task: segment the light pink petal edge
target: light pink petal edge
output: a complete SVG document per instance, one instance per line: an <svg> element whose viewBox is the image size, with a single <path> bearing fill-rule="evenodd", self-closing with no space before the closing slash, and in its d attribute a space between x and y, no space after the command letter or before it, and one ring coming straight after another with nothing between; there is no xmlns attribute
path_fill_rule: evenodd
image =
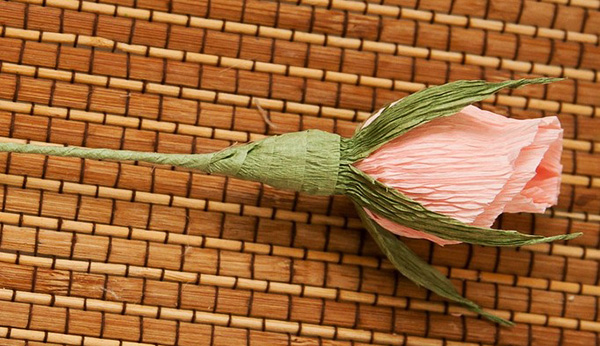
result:
<svg viewBox="0 0 600 346"><path fill-rule="evenodd" d="M429 209L455 218L467 223L485 227L490 226L498 215L504 211L534 211L539 212L556 202L560 181L560 161L562 132L557 117L522 120L511 119L470 106L453 116L437 119L412 130L388 143L365 159L355 164L359 169L419 202ZM394 233L408 237L429 239L441 245L457 243L404 227L373 213L368 212L371 217L381 225Z"/></svg>

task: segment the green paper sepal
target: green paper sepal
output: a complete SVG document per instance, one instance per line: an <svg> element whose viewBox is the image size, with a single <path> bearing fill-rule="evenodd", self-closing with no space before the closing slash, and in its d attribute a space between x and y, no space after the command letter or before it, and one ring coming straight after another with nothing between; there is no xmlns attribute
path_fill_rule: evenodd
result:
<svg viewBox="0 0 600 346"><path fill-rule="evenodd" d="M406 97L384 108L379 116L368 125L358 130L351 139L346 139L344 145L347 149L344 158L350 161L355 162L365 157L386 143L414 128L424 124L436 118L449 116L457 113L465 107L483 100L505 88L517 88L531 84L544 84L562 80L561 78L537 78L531 79L510 80L494 83L478 80L463 80L427 88Z"/></svg>
<svg viewBox="0 0 600 346"><path fill-rule="evenodd" d="M372 178L352 165L348 165L341 168L338 183L345 187L345 193L358 205L403 226L434 235L442 239L459 241L472 244L492 246L520 246L564 240L570 240L583 234L575 233L548 237L524 234L513 230L500 230L469 225L451 217L429 210L419 203L406 196L397 190L386 185Z"/></svg>
<svg viewBox="0 0 600 346"><path fill-rule="evenodd" d="M364 225L382 251L398 271L403 275L418 285L424 287L445 298L458 303L493 322L512 327L514 323L486 312L475 303L461 296L455 288L449 279L444 276L438 271L420 258L407 246L392 233L385 229L368 217L361 207L357 205L356 209Z"/></svg>

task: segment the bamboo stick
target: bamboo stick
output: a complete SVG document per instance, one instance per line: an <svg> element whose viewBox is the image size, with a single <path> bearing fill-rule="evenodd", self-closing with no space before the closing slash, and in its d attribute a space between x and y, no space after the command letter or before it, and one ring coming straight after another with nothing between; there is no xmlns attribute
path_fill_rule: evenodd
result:
<svg viewBox="0 0 600 346"><path fill-rule="evenodd" d="M267 137L267 135L245 131L224 129L160 120L155 120L129 115L125 116L103 112L94 112L81 110L74 107L64 107L48 106L29 102L0 100L0 110L25 114L30 114L76 121L110 125L167 133L171 133L223 140L240 143L259 140ZM563 139L563 149L590 152L600 151L600 143L587 140ZM588 185L590 181L584 182L579 178L575 178L584 185Z"/></svg>
<svg viewBox="0 0 600 346"><path fill-rule="evenodd" d="M592 9L600 9L600 1L596 0L537 0L537 1L556 4L565 6L570 7L580 7ZM362 3L360 2L365 2L371 5L379 4L387 1L375 0L367 0L363 1L359 0L349 0L355 2ZM333 0L332 2L340 1L338 0ZM316 0L314 1L320 1ZM532 1L528 0L526 1Z"/></svg>
<svg viewBox="0 0 600 346"><path fill-rule="evenodd" d="M374 338L373 331L367 330L341 328L336 333L331 333L331 328L340 328L302 322L291 322L280 320L255 317L251 317L186 309L160 308L153 306L115 302L110 302L98 299L62 296L43 293L35 293L19 291L8 289L0 289L0 300L78 309L82 308L96 311L153 318L169 319L188 322L254 329L260 330L263 326L271 324L272 328L266 328L267 331L297 334L303 331L302 335L317 337L334 338L341 331L348 337L344 340L366 341ZM512 318L514 322L596 332L600 332L600 322L523 312L511 312L504 310L494 310L490 309L489 312L505 318ZM395 308L406 308L409 303L412 309L419 310L440 312L447 311L443 302L428 302L413 298L396 298L383 295L375 295L375 303L380 301L388 303L393 302ZM0 251L0 262L17 264L31 261L29 256L21 254L7 254ZM264 285L257 285L253 282L261 280L244 280L246 287L234 286L240 289L260 290ZM197 282L202 285L206 283L202 280L205 276L210 277L210 283L217 283L220 277L214 275L198 274L199 278ZM341 298L359 296L359 292L342 293L338 288L329 290L338 290L335 297ZM453 307L450 312L473 316L473 314L461 307ZM291 289L277 292L267 291L267 293L286 294L294 294L299 291ZM93 269L96 262L92 262L90 273L106 274ZM315 293L304 296L317 297L324 297ZM128 270L128 274L134 278L135 271ZM230 287L228 279L221 287ZM315 287L313 291L317 292L327 290ZM279 284L280 287L291 286L296 284ZM380 337L391 337L386 333L381 333ZM302 292L307 292L306 287L310 290L310 286L306 286ZM325 296L324 299L333 299L332 296ZM362 293L362 295L374 295L370 293Z"/></svg>
<svg viewBox="0 0 600 346"><path fill-rule="evenodd" d="M347 84L402 91L412 93L426 88L429 84L402 81L385 78L330 71L319 69L303 67L295 67L288 65L269 63L243 59L222 57L215 55L152 47L137 44L133 45L103 38L103 37L43 32L0 26L0 36L24 40L40 41L51 43L65 43L109 49L137 55L155 57L170 60L196 63L230 69L261 72ZM79 75L79 81L94 85L106 86L118 89L139 91L143 89L143 82L108 77L92 76ZM71 82L72 78L71 72L46 69L39 69L37 77ZM149 91L175 96L179 96L179 89L151 84ZM575 110L586 113L585 107L566 104L566 111ZM541 101L553 101L529 99L529 107L534 108ZM236 98L223 93L220 99L227 97L235 104L244 104L244 102L236 102ZM12 68L9 64L8 70L18 74L21 70ZM558 76L562 73L560 69L553 75ZM552 75L540 70L540 74ZM188 94L192 93L188 89ZM346 111L341 114L345 115Z"/></svg>
<svg viewBox="0 0 600 346"><path fill-rule="evenodd" d="M7 212L0 212L0 223L30 227L39 227L45 229L84 234L89 234L127 239L132 239L158 243L188 246L266 255L280 256L285 257L350 265L356 265L370 268L393 269L392 265L384 258L329 251L321 251L303 248L296 248L264 243L255 243L244 241L216 238L208 236L198 236L183 234L171 233L167 231L113 225L94 222L96 223L43 216L30 215L22 212L15 213ZM550 255L596 261L600 261L600 249L586 248L579 246L545 243L521 247L521 251L528 251Z"/></svg>
<svg viewBox="0 0 600 346"><path fill-rule="evenodd" d="M215 91L206 91L185 87L166 85L149 82L144 84L140 81L133 84L129 90L139 92L143 90L149 93L183 98L192 100L233 105L249 108L255 107L257 103L264 109L283 112L289 110L309 115L360 121L368 118L371 113L348 109L333 108L317 105L311 105L283 100L275 100L252 96L247 96ZM600 112L600 107L577 105L560 101L540 100L517 96L511 96L502 94L493 96L483 101L487 103L495 103L522 108L528 106L529 108L557 112L559 109L566 113L570 113L589 116L595 116L595 112ZM29 76L52 76L51 69L4 62L1 66L0 72ZM76 72L71 75L73 82L106 87L110 87L111 83L118 82L130 82L130 80L119 78L85 74Z"/></svg>
<svg viewBox="0 0 600 346"><path fill-rule="evenodd" d="M293 284L271 280L260 280L242 276L215 275L208 273L171 270L163 267L144 268L138 266L96 262L84 262L76 260L69 260L68 265L60 264L66 270L74 270L118 276L133 277L190 284L198 284L229 288L243 289L261 292L320 298L401 308L407 308L405 298L375 293L359 292L327 286L318 288L301 282ZM110 232L109 227L118 231L119 227L103 225L97 226L92 234L99 240L106 237L113 238L129 239L184 246L186 250L196 247L201 247L219 250L296 258L304 260L387 270L394 270L387 260L365 256L349 255L344 253L307 250L306 254L312 257L300 258L294 255L296 249L283 247L278 247L278 253L265 253L250 251L245 246L273 247L266 244L258 244L204 237L195 237L188 243L181 244L180 239L172 242L169 237L159 242L146 238L143 233L161 234L156 231L149 232L138 229L130 230L127 234ZM542 278L526 277L468 269L453 268L438 265L434 267L452 279L467 281L474 281L512 287L518 287L596 297L600 296L600 287L573 282L559 281ZM52 264L52 260L20 254L17 260L21 263L33 266L46 267ZM1 229L8 233L18 232L21 226L4 225ZM76 230L67 230L61 227L60 232L89 234ZM47 233L53 231L38 226L39 230ZM14 257L6 257L9 264L13 262ZM220 247L218 243L228 243ZM378 262L381 266L372 266Z"/></svg>
<svg viewBox="0 0 600 346"><path fill-rule="evenodd" d="M267 217L287 221L318 224L341 227L360 228L361 224L360 219L297 211L291 211L266 207L242 208L242 204L236 203L212 201L205 199L180 197L165 194L145 192L119 188L110 188L102 186L36 178L7 174L0 174L0 184L57 192L71 193L94 197L153 204L228 213L245 216Z"/></svg>
<svg viewBox="0 0 600 346"><path fill-rule="evenodd" d="M543 71L551 76L590 80L599 80L600 71L585 70L561 66L554 66L537 63L517 61L498 57L488 57L457 52L448 52L436 49L426 48L417 48L400 44L341 37L332 35L309 33L269 27L259 25L173 14L152 10L142 10L120 5L99 4L81 0L83 12L99 13L114 16L121 16L178 25L188 25L192 27L263 37L329 46L345 49L370 51L376 53L395 54L419 58L428 58L441 61L460 63L464 62L477 66L504 69L517 72L529 73L534 70ZM61 8L72 8L75 3L79 4L78 0L53 0L46 2L46 6ZM27 3L35 3L36 0L16 0Z"/></svg>
<svg viewBox="0 0 600 346"><path fill-rule="evenodd" d="M544 2L558 4L563 5L571 7L580 7L597 10L600 9L600 1L594 0L541 0L539 1Z"/></svg>
<svg viewBox="0 0 600 346"><path fill-rule="evenodd" d="M406 19L429 23L441 24L489 31L509 33L523 36L549 38L549 39L592 44L597 44L599 39L598 35L594 34L574 32L565 30L544 27L540 28L531 25L510 23L500 21L454 14L448 14L425 10L413 9L401 6L362 2L343 0L337 0L333 1L329 0L281 0L284 2L300 5L312 6L330 9L334 9L369 15L388 17L399 19Z"/></svg>
<svg viewBox="0 0 600 346"><path fill-rule="evenodd" d="M40 330L26 329L11 327L6 327L0 326L0 340L23 340L27 342L31 341L37 344L43 343L80 346L113 346L117 345L121 346L167 346L169 345L143 343L126 341L107 338L98 338L80 335L44 331Z"/></svg>
<svg viewBox="0 0 600 346"><path fill-rule="evenodd" d="M394 268L382 257L357 256L352 254L287 247L277 245L253 243L244 241L222 239L206 236L195 236L171 233L165 231L125 227L99 223L92 223L81 221L70 220L63 218L59 219L45 216L28 215L22 212L16 213L0 212L0 222L7 224L28 226L70 232L140 240L161 243L190 246L202 246L207 248L258 254L270 254L276 256L361 266L373 268L390 269ZM588 260L600 261L600 250L596 249L570 245L552 244L545 243L521 247L521 250L551 255ZM18 179L14 182L18 184Z"/></svg>
<svg viewBox="0 0 600 346"><path fill-rule="evenodd" d="M269 318L247 317L237 315L184 309L164 308L160 309L154 306L147 307L151 309L139 309L147 306L118 302L108 302L103 300L87 298L79 298L49 294L17 291L2 289L0 293L0 300L11 301L33 305L38 305L76 309L80 307L80 299L84 302L84 310L97 311L108 313L114 313L129 316L142 316L148 318L173 320L194 323L253 330L259 330L277 333L286 333L303 336L314 337L336 340L344 340L364 342L372 342L379 345L385 339L385 344L402 345L405 341L402 335L359 329L355 329L303 322L293 322ZM27 338L27 335L35 335L35 340L44 340L44 333L28 329L30 330L19 330L20 338ZM137 314L138 311L153 311L152 314L145 313ZM136 344L132 345L146 346L151 344ZM14 331L9 335L15 335ZM102 342L109 342L107 339Z"/></svg>

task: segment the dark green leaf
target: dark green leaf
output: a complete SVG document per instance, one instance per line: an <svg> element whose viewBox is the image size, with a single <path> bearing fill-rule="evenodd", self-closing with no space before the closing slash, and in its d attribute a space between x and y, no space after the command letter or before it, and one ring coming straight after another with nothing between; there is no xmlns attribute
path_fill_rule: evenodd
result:
<svg viewBox="0 0 600 346"><path fill-rule="evenodd" d="M347 145L350 150L346 152L346 158L353 162L365 157L382 145L412 129L436 118L455 114L467 106L485 99L504 88L517 88L530 84L543 84L561 80L560 78L537 78L531 79L512 80L494 83L479 80L459 81L442 85L430 87L410 95L404 98L392 106L388 106L372 123L361 129L349 140Z"/></svg>
<svg viewBox="0 0 600 346"><path fill-rule="evenodd" d="M359 205L357 210L364 225L383 252L398 271L415 283L428 289L445 298L463 305L469 309L496 323L512 327L513 323L484 311L475 303L461 296L456 290L450 280L420 258L409 248L394 235L369 218Z"/></svg>

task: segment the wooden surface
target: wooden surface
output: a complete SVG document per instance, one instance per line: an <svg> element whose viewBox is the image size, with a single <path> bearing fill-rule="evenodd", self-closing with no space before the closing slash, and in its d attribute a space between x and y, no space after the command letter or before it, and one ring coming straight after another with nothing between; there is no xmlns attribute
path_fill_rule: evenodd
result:
<svg viewBox="0 0 600 346"><path fill-rule="evenodd" d="M581 231L585 235L570 242L503 249L463 245L440 247L421 241L407 240L411 247L452 279L463 294L497 314L518 323L515 328L499 328L413 285L395 272L360 225L349 201L341 197L316 197L274 190L268 186L167 167L0 153L0 345L331 345L592 345L600 343L600 87L600 2L593 0L446 0L424 1L394 0L341 1L173 0L21 0L0 2L0 140L177 153L204 153L273 134L316 128L350 136L359 122L382 105L428 86L459 79L499 80L543 75L569 78L563 82L508 92L480 103L482 107L517 119L558 115L565 130L564 172L559 205L543 215L522 214L501 216L496 225L542 235Z"/></svg>

